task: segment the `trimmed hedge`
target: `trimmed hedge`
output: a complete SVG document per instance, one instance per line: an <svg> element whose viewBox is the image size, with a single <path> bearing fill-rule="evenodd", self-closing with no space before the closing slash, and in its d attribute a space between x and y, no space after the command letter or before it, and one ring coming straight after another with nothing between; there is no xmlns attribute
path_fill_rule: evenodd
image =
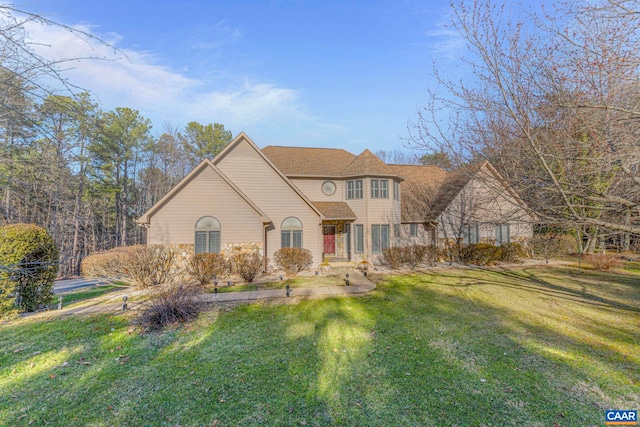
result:
<svg viewBox="0 0 640 427"><path fill-rule="evenodd" d="M53 284L58 271L58 251L52 238L44 228L31 224L12 224L0 227L0 292L0 316L8 315L17 308L27 311L33 311L48 304L53 294Z"/></svg>
<svg viewBox="0 0 640 427"><path fill-rule="evenodd" d="M511 263L520 262L522 258L527 257L527 253L523 245L514 241L509 243L505 243L500 246L500 261L509 262Z"/></svg>
<svg viewBox="0 0 640 427"><path fill-rule="evenodd" d="M138 289L142 289L173 282L181 272L176 266L177 253L170 248L160 245L137 245L127 247L117 248L112 250L91 255L83 259L82 266L82 273L85 278L101 278L116 281L123 281Z"/></svg>
<svg viewBox="0 0 640 427"><path fill-rule="evenodd" d="M483 266L492 265L501 260L502 256L501 248L490 244L480 243L476 244L470 244L461 249L461 257L463 262L471 264Z"/></svg>

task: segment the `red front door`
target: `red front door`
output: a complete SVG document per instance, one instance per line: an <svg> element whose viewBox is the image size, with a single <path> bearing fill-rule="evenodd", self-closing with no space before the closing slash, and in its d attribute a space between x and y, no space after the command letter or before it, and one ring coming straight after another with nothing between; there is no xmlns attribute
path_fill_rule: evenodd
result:
<svg viewBox="0 0 640 427"><path fill-rule="evenodd" d="M323 226L324 244L324 248L323 252L326 254L335 254L335 233L336 231L335 226Z"/></svg>

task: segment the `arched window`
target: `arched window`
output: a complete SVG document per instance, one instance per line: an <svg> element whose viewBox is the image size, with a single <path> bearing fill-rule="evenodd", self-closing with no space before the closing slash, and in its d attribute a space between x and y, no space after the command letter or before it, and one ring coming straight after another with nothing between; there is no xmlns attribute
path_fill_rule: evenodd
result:
<svg viewBox="0 0 640 427"><path fill-rule="evenodd" d="M209 216L205 216L197 221L195 228L195 254L208 252L219 253L221 249L221 242L220 233L221 227L219 221L213 217Z"/></svg>
<svg viewBox="0 0 640 427"><path fill-rule="evenodd" d="M288 217L282 222L281 229L281 247L284 248L289 247L302 248L302 222L298 219L294 217Z"/></svg>

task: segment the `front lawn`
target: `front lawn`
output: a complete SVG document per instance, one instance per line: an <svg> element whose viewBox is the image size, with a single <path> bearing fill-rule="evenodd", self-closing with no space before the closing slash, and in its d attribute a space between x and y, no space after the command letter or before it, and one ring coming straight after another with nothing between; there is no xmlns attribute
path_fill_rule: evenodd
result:
<svg viewBox="0 0 640 427"><path fill-rule="evenodd" d="M295 304L272 302L217 308L203 314L195 323L161 333L142 333L125 314L48 319L26 319L0 327L0 425L130 426L327 425L381 426L603 426L605 409L640 409L640 275L628 270L604 273L564 266L551 268L437 270L434 274L388 277L380 282L376 290L365 296L306 300Z"/></svg>
<svg viewBox="0 0 640 427"><path fill-rule="evenodd" d="M226 280L218 283L218 292L232 292L249 291L273 289L285 289L288 284L291 288L333 286L345 286L345 275L336 273L323 274L316 276L305 276L289 277L283 276L283 280L270 280L264 281L260 280L255 282L247 283L233 283L229 287ZM208 292L214 292L214 286L210 283L207 287Z"/></svg>

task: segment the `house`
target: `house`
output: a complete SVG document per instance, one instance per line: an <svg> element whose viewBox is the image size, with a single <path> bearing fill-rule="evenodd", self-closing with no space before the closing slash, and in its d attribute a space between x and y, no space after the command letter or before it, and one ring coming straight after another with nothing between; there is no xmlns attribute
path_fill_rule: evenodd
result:
<svg viewBox="0 0 640 427"><path fill-rule="evenodd" d="M358 156L342 149L267 146L261 150L246 134L241 133L212 160L205 159L165 196L138 219L139 224L147 228L147 243L169 245L191 253L257 250L265 257L265 267L276 251L283 247L302 247L311 251L316 266L324 261L353 263L365 259L375 262L380 253L389 246L417 243L436 244L450 238L472 242L491 239L498 244L532 236L526 207L489 164L485 163L468 170L449 173L435 166L387 165L367 149Z"/></svg>

